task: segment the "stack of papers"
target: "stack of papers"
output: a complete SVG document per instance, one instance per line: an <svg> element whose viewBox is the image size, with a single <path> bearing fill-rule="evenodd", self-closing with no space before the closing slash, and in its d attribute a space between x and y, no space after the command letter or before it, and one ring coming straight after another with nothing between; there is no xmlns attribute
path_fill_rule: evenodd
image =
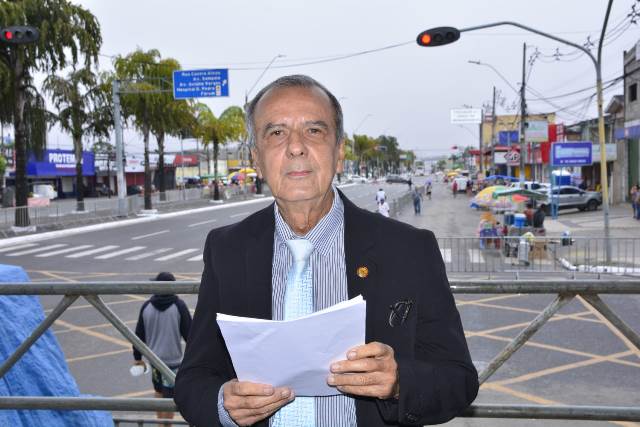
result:
<svg viewBox="0 0 640 427"><path fill-rule="evenodd" d="M293 389L297 396L325 396L341 394L335 387L331 387L326 383L331 363L346 359L347 350L365 343L366 303L361 295L352 299L297 319L286 321L276 321L233 316L217 313L217 321L229 352L239 381L245 381L272 385L276 387L287 386Z"/></svg>

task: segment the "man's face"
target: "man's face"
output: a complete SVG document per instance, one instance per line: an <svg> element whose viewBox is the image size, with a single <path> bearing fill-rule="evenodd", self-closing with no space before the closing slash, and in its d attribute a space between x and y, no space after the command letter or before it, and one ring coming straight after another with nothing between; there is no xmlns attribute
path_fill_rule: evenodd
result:
<svg viewBox="0 0 640 427"><path fill-rule="evenodd" d="M255 110L254 121L256 136L256 145L252 152L256 161L259 175L265 178L275 198L285 202L295 202L321 200L329 190L336 171L341 171L344 157L344 142L337 143L334 115L329 98L324 92L316 88L294 88L273 89L267 92L259 102Z"/></svg>

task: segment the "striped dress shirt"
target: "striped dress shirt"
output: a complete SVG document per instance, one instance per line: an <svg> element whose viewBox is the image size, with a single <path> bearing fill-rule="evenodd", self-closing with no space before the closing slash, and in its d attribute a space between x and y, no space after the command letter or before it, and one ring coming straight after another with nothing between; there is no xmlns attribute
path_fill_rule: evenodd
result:
<svg viewBox="0 0 640 427"><path fill-rule="evenodd" d="M285 242L290 239L303 238L310 240L314 247L310 260L313 284L313 307L315 312L348 299L344 243L344 206L336 189L334 187L334 200L330 210L313 229L304 236L297 236L283 219L275 204L275 227L272 284L272 310L273 320L282 320L284 316L285 292L288 271L294 262ZM343 395L315 397L315 411L316 427L357 427L354 398Z"/></svg>

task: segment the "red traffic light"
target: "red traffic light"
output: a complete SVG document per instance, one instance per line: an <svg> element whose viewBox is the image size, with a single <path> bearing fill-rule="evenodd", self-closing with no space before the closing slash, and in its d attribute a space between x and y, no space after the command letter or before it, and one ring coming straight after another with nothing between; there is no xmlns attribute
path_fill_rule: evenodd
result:
<svg viewBox="0 0 640 427"><path fill-rule="evenodd" d="M420 33L417 38L417 44L421 46L428 47L445 45L457 41L460 36L460 31L453 27L439 27L427 30Z"/></svg>
<svg viewBox="0 0 640 427"><path fill-rule="evenodd" d="M25 44L34 43L38 41L40 35L38 29L34 27L28 26L13 26L11 27L6 27L0 31L0 42L17 45L18 44Z"/></svg>

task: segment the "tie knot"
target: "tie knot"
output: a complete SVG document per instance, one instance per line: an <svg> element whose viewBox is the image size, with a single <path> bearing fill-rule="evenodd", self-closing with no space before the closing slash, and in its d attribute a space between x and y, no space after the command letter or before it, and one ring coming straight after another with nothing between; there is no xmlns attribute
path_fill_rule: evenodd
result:
<svg viewBox="0 0 640 427"><path fill-rule="evenodd" d="M309 240L303 239L294 239L292 240L287 240L286 243L294 259L294 262L306 261L312 253L313 249L313 244Z"/></svg>

